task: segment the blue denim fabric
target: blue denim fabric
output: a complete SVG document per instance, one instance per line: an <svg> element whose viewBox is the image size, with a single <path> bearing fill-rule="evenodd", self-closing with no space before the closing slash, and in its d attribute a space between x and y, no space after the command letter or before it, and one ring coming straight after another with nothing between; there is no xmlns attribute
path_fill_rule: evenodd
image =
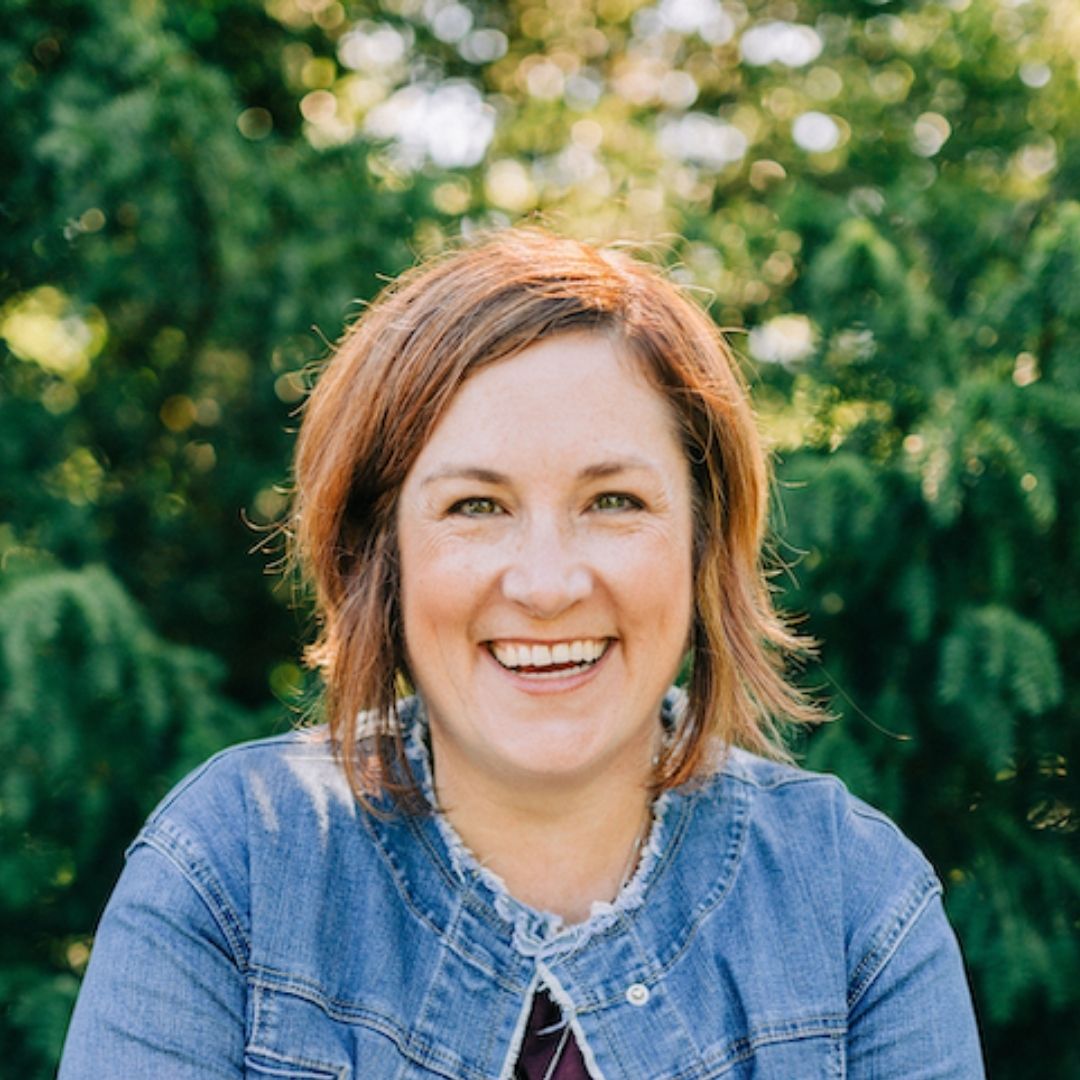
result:
<svg viewBox="0 0 1080 1080"><path fill-rule="evenodd" d="M925 859L886 818L849 795L838 781L733 752L716 776L662 797L639 870L614 904L596 904L588 922L570 927L520 904L464 849L439 814L380 818L358 810L321 732L313 730L236 747L213 758L170 793L139 834L102 921L65 1049L59 1080L244 1077L486 1080L511 1076L533 992L542 982L568 1014L592 1077L644 1080L809 1080L827 1077L972 1080L984 1074L960 952L942 911L939 884ZM403 710L412 758L426 777L422 709L410 701Z"/></svg>

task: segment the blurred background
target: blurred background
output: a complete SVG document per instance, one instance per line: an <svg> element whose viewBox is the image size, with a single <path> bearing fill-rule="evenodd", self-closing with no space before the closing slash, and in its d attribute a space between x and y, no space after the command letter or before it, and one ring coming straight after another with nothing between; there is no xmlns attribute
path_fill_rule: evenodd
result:
<svg viewBox="0 0 1080 1080"><path fill-rule="evenodd" d="M635 239L700 295L742 356L777 463L775 543L780 601L824 647L805 679L828 696L837 719L803 742L798 753L895 817L935 862L969 965L992 1077L1080 1077L1080 862L1077 847L1080 752L1080 521L1080 9L1074 0L382 0L0 0L0 676L0 1044L7 1076L50 1077L103 903L141 820L175 779L223 744L288 729L312 689L298 662L311 615L271 570L277 553L265 529L286 507L294 416L314 366L384 280L460 234L536 216L586 240Z"/></svg>

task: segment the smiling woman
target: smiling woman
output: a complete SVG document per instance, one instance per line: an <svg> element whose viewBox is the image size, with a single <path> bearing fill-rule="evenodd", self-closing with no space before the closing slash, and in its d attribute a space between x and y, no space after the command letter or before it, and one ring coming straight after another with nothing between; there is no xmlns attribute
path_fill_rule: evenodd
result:
<svg viewBox="0 0 1080 1080"><path fill-rule="evenodd" d="M670 487L673 477L686 473L690 501L692 610L687 638L692 660L687 713L677 739L664 744L655 774L655 790L685 782L709 759L713 736L770 757L784 757L779 726L784 719L809 720L817 715L781 675L779 657L800 645L773 611L760 563L767 499L767 466L742 378L730 351L710 319L654 268L613 251L601 251L532 230L516 230L418 268L392 285L347 335L307 404L297 448L296 547L317 589L324 634L311 655L326 673L331 727L339 714L344 769L361 801L368 786L361 771L371 767L375 790L397 782L405 762L393 717L398 697L397 673L413 680L403 634L398 537L402 493L439 426L464 413L467 403L488 400L487 415L474 417L476 445L496 414L507 445L531 440L531 465L540 472L562 445L561 420L571 404L591 405L573 409L592 459L574 464L594 475L628 463L602 455L603 437L625 430L618 390L633 379L640 411L649 397L651 427L679 457L676 471L661 469L640 438L622 449ZM437 472L467 472L459 481L496 481L505 475L500 448L488 446L486 460L441 462ZM362 709L387 722L373 756L355 754L353 716ZM488 489L461 488L457 498L486 497L497 503ZM525 364L522 353L540 349L540 363ZM538 416L540 390L549 410ZM602 483L595 494L614 494ZM494 379L499 390L483 394Z"/></svg>
<svg viewBox="0 0 1080 1080"><path fill-rule="evenodd" d="M345 336L306 406L297 449L293 527L298 560L315 585L322 634L310 654L325 674L327 724L224 752L170 794L139 835L102 923L65 1052L61 1079L99 1077L632 1078L981 1077L980 1053L960 959L930 866L894 826L831 780L784 764L782 724L813 720L816 712L784 678L782 659L800 646L772 609L760 562L767 486L766 464L737 365L709 319L649 265L536 231L509 231L413 271L388 291ZM670 685L689 660L687 693Z"/></svg>
<svg viewBox="0 0 1080 1080"><path fill-rule="evenodd" d="M468 846L487 852L489 868L503 876L515 896L576 921L586 918L592 900L614 898L626 852L643 817L650 763L662 747L658 708L688 648L692 608L692 521L690 472L668 404L612 338L593 332L566 334L540 342L475 374L464 384L426 442L403 483L397 514L403 622L408 669L427 708L440 804ZM584 799L605 807L603 835L574 829L575 850L596 846L587 862L596 886L545 871L568 838L544 823L555 790L563 810L581 799L580 823L589 820ZM526 821L483 842L478 839L505 790L519 813L528 802L540 826L529 844Z"/></svg>

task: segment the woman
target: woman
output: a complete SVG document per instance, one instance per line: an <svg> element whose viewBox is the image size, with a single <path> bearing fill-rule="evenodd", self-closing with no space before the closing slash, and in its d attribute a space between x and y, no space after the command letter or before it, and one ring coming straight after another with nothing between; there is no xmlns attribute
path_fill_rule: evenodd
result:
<svg viewBox="0 0 1080 1080"><path fill-rule="evenodd" d="M706 316L649 266L536 231L511 231L406 275L349 331L306 406L296 454L295 543L317 594L328 725L222 753L173 791L137 838L101 926L66 1048L61 1078L94 1077L650 1078L979 1077L983 1073L965 978L931 867L893 825L830 780L783 765L779 724L812 719L812 710L783 679L779 658L799 645L772 611L759 560L766 500L766 463L733 358ZM688 694L669 689L688 657Z"/></svg>

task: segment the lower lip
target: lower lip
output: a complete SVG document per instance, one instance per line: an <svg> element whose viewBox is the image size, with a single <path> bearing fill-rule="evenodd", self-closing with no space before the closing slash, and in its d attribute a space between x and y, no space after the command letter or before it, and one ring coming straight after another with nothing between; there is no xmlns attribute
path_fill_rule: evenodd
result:
<svg viewBox="0 0 1080 1080"><path fill-rule="evenodd" d="M584 669L538 674L524 674L505 667L498 662L487 647L483 646L483 651L499 673L508 679L518 688L530 693L539 695L568 692L578 688L593 679L605 665L615 648L616 642L612 639L600 658Z"/></svg>

